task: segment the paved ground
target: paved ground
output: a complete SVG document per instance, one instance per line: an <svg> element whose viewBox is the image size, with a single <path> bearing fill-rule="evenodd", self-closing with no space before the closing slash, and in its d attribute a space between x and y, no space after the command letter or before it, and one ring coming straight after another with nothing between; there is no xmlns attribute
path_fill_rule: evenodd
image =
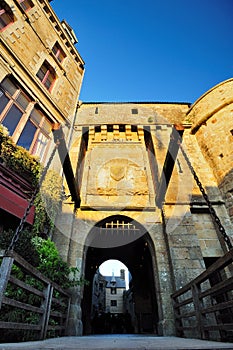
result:
<svg viewBox="0 0 233 350"><path fill-rule="evenodd" d="M162 349L166 350L203 349L233 349L233 343L223 343L210 341L206 341L194 339L186 339L174 337L161 337L153 336L131 335L102 335L98 336L67 337L39 341L22 343L0 344L0 350L18 350L22 349L39 350L45 349L50 350L94 350L98 349L117 350L127 350L131 349L136 350L155 350Z"/></svg>

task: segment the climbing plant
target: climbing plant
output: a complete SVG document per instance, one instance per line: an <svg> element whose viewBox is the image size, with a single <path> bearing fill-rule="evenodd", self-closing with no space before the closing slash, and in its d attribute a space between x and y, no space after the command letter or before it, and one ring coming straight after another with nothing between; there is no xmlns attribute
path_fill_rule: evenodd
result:
<svg viewBox="0 0 233 350"><path fill-rule="evenodd" d="M15 144L10 136L9 137L8 131L4 126L0 124L0 158L2 163L3 163L17 174L27 179L35 186L38 182L42 168L38 158L30 154L27 150L22 147Z"/></svg>
<svg viewBox="0 0 233 350"><path fill-rule="evenodd" d="M62 179L56 171L49 170L40 188L34 204L35 208L35 218L32 230L35 233L39 235L47 231L51 231L54 227L55 219L60 207L62 196ZM7 128L0 124L0 160L9 168L19 175L26 178L33 186L37 186L43 168L38 158L32 155L25 149L15 144L9 134Z"/></svg>
<svg viewBox="0 0 233 350"><path fill-rule="evenodd" d="M35 207L35 217L33 227L33 233L39 234L45 231L45 229L50 232L54 229L54 225L56 217L59 212L61 204L62 196L62 178L53 170L49 170L47 173L45 178L37 195L34 203Z"/></svg>

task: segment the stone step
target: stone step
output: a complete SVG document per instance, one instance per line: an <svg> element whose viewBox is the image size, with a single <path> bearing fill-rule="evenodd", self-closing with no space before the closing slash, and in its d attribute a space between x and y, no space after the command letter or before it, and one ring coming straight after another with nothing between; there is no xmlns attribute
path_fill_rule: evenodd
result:
<svg viewBox="0 0 233 350"><path fill-rule="evenodd" d="M42 341L26 342L22 343L0 344L0 350L18 350L22 349L39 350L45 349L50 350L96 350L100 349L115 350L159 350L157 349L170 350L206 349L233 349L233 343L227 343L194 339L187 339L175 337L165 337L141 335L133 335L121 334L119 335L116 334L112 335L99 335L93 336L71 337L65 337L49 339Z"/></svg>

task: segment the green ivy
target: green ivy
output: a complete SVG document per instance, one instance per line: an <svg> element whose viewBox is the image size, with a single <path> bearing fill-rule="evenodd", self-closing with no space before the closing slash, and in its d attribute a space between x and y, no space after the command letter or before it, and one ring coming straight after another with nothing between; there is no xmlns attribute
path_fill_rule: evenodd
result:
<svg viewBox="0 0 233 350"><path fill-rule="evenodd" d="M39 235L41 231L43 233L46 226L48 231L52 231L54 227L54 223L57 215L60 209L61 202L62 198L62 180L60 176L53 170L49 170L46 175L39 192L34 202L35 208L35 217L33 227L33 232Z"/></svg>

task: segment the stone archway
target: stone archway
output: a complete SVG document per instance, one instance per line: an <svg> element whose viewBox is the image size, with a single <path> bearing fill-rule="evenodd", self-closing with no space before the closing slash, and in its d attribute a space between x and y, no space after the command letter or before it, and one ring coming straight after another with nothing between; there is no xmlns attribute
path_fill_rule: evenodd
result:
<svg viewBox="0 0 233 350"><path fill-rule="evenodd" d="M111 216L100 222L95 225L89 234L86 241L87 243L85 251L85 279L89 280L90 284L84 287L82 306L82 311L83 333L88 334L92 333L91 324L91 309L92 287L93 277L98 267L105 261L109 259L115 259L119 260L127 266L132 276L134 306L136 318L134 332L139 333L158 333L157 326L159 322L158 309L155 284L155 268L153 264L155 252L153 243L149 235L139 223L126 216L117 215L119 216Z"/></svg>

